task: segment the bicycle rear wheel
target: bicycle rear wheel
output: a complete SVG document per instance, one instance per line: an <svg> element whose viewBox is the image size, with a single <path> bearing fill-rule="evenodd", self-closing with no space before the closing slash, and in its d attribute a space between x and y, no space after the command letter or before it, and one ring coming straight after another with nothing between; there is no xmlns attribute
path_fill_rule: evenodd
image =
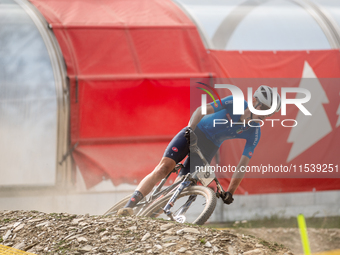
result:
<svg viewBox="0 0 340 255"><path fill-rule="evenodd" d="M119 209L124 207L127 203L133 194L130 194L121 200L112 207L106 212L105 211L104 216L112 215L116 214ZM138 216L141 212L147 205L144 198L133 208L134 212L135 213L133 214Z"/></svg>
<svg viewBox="0 0 340 255"><path fill-rule="evenodd" d="M178 197L173 206L171 210L173 214L173 218L178 222L182 223L186 222L194 224L203 225L209 218L215 209L217 200L214 191L207 187L199 186L190 186L192 187L185 188ZM140 214L140 216L151 217L163 219L170 219L163 211L163 209L174 193L170 193L154 202Z"/></svg>
<svg viewBox="0 0 340 255"><path fill-rule="evenodd" d="M141 213L151 204L152 204L155 199L150 200L147 195L147 197L145 197L139 202L137 204L134 208L133 206L134 214L134 215L139 216L141 216ZM121 200L112 207L106 212L105 211L104 216L116 214L119 209L124 207L132 196L134 194L130 194ZM163 197L166 194L170 192L174 188L178 185L179 185L180 181L176 183L175 183L168 187L163 189L159 194L158 197L161 196Z"/></svg>

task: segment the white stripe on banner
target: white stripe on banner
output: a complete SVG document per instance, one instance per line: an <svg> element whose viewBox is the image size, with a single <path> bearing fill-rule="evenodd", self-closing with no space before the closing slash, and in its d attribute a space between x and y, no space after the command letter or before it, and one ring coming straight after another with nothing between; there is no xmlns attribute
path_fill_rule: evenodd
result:
<svg viewBox="0 0 340 255"><path fill-rule="evenodd" d="M202 115L206 115L207 113L207 96L206 94L202 94L201 97L201 111Z"/></svg>

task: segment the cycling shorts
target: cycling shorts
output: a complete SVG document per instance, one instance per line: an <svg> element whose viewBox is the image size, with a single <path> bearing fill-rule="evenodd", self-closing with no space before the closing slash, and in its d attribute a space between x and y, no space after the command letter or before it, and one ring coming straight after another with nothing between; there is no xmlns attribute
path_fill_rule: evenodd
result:
<svg viewBox="0 0 340 255"><path fill-rule="evenodd" d="M184 167L180 170L179 176L185 175L190 172L193 173L196 166L203 166L203 163L200 157L195 153L189 153L189 146L185 137L184 137L186 126L172 139L165 151L163 157L167 157L173 159L177 163L181 162L187 156L188 156L183 164ZM210 163L214 156L218 152L219 147L215 145L212 141L208 139L204 133L198 128L194 131L198 139L197 144L205 158Z"/></svg>

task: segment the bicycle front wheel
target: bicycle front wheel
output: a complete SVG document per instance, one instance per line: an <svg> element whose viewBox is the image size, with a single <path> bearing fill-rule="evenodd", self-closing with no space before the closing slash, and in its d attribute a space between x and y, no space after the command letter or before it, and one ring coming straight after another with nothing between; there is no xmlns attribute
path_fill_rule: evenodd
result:
<svg viewBox="0 0 340 255"><path fill-rule="evenodd" d="M178 197L173 206L171 210L173 219L181 223L185 222L199 225L203 225L209 218L215 209L217 200L215 194L213 190L207 187L199 186L190 186L192 187L185 188ZM157 200L153 203L144 211L139 215L141 216L157 218L164 219L169 219L169 217L164 213L163 209L174 193L171 193Z"/></svg>

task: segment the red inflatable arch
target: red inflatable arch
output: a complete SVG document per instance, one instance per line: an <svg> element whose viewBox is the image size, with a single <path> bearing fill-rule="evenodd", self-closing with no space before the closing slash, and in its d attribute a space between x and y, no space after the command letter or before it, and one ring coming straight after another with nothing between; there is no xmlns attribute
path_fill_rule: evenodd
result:
<svg viewBox="0 0 340 255"><path fill-rule="evenodd" d="M305 63L311 67L318 78L326 77L340 78L340 55L338 50L307 51L228 51L221 49L207 49L202 40L197 27L189 17L176 5L171 0L126 0L122 1L100 0L96 1L88 0L31 0L47 20L58 41L66 63L69 82L71 112L70 117L71 146L75 163L79 167L88 188L98 184L104 178L110 178L115 185L125 182L137 183L154 168L160 159L168 142L182 128L187 125L190 115L189 94L190 78L228 77L247 78L301 78ZM340 87L333 89L322 83L331 102L326 108L326 112L334 117L331 121L332 131L306 151L292 160L293 164L320 162L339 164L340 148L337 143L340 139L340 131L337 125L336 111L340 101L339 96ZM315 179L245 179L239 192L260 193L285 192L340 189L340 179ZM277 164L285 163L292 144L287 142L288 130L282 130L281 134L269 133L262 137L251 164L258 165L266 158L271 157L270 163ZM243 141L225 142L221 150L221 163L237 164L242 151ZM282 145L282 155L278 155L267 149L273 139L278 139ZM320 154L320 149L326 146L331 154ZM223 179L224 186L228 184L228 179ZM296 111L292 110L291 115L296 117Z"/></svg>

